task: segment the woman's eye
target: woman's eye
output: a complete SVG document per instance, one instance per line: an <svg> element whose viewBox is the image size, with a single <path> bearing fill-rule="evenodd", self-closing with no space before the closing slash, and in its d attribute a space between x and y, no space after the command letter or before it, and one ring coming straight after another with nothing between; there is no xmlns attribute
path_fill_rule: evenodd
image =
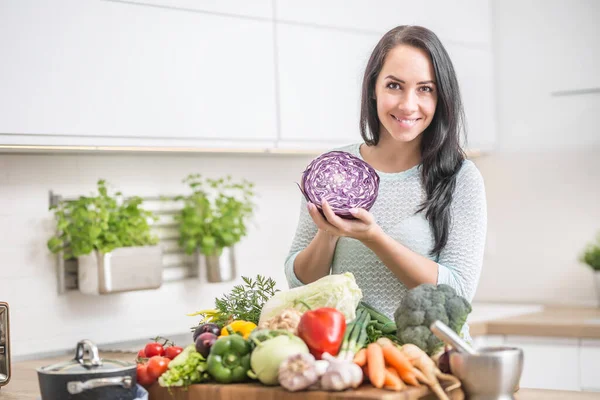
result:
<svg viewBox="0 0 600 400"><path fill-rule="evenodd" d="M433 92L433 88L428 86L424 86L420 88L421 91L429 93Z"/></svg>
<svg viewBox="0 0 600 400"><path fill-rule="evenodd" d="M394 82L389 82L391 83L388 83L387 87L394 90L400 89L400 85L398 83Z"/></svg>

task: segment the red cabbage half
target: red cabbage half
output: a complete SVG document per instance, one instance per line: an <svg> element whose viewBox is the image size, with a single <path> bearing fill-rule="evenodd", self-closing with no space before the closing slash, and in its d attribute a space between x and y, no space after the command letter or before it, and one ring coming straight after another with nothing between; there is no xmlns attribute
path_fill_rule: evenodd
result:
<svg viewBox="0 0 600 400"><path fill-rule="evenodd" d="M363 208L369 211L377 197L380 178L374 169L368 164L359 158L349 153L341 151L330 151L319 156L311 162L303 173L301 181L301 189L308 202L313 202L322 213L321 206L323 198L328 202L335 214L341 217L350 219L354 218L348 210L352 208Z"/></svg>

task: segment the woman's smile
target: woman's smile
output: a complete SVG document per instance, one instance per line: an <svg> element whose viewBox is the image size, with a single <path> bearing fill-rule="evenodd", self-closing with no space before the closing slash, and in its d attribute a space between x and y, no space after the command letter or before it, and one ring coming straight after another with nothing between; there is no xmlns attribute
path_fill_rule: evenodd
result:
<svg viewBox="0 0 600 400"><path fill-rule="evenodd" d="M405 128L410 129L414 127L421 118L412 118L398 117L394 114L390 114L395 121L401 128Z"/></svg>

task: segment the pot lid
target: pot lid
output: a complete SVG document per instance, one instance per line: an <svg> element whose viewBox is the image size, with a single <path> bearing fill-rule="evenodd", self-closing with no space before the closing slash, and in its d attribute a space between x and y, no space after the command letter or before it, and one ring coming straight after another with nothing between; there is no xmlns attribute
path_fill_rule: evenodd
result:
<svg viewBox="0 0 600 400"><path fill-rule="evenodd" d="M76 354L74 359L40 368L37 370L40 372L55 374L88 374L116 372L134 369L137 364L129 362L114 360L108 360L100 359L96 345L92 342L88 340L82 340L77 345Z"/></svg>

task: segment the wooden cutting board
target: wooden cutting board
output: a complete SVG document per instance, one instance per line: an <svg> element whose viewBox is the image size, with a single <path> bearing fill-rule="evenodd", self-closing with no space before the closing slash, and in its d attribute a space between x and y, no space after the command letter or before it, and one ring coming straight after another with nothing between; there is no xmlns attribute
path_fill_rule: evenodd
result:
<svg viewBox="0 0 600 400"><path fill-rule="evenodd" d="M350 390L342 392L311 391L289 392L279 386L275 387L269 387L255 383L249 384L198 384L190 386L187 390L179 389L165 389L155 383L149 390L149 400L299 400L303 399L310 400L339 400L343 399L364 400L399 400L438 399L427 387L409 387L401 392L395 392L382 389L377 389L368 384L366 384L355 390ZM452 391L449 395L452 400L464 400L464 394L460 388Z"/></svg>

